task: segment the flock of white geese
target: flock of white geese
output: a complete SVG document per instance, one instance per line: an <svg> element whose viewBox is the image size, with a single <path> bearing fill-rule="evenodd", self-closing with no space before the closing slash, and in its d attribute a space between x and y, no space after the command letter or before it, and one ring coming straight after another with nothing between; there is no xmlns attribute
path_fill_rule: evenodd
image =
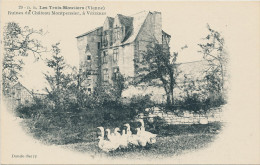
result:
<svg viewBox="0 0 260 165"><path fill-rule="evenodd" d="M103 127L99 127L97 128L101 131L101 135L97 138L99 139L98 147L102 150L106 152L114 151L118 149L125 149L129 147L130 146L140 146L144 147L148 144L152 144L156 142L156 137L157 135L147 131L145 131L144 121L143 120L139 120L140 124L141 122L141 127L137 128L136 129L137 133L136 134L132 134L129 124L124 124L125 128L127 129L123 129L121 134L119 133L120 131L121 130L117 127L115 128L113 133L111 133L110 129L106 129L105 131ZM105 132L106 133L106 137L108 138L105 138Z"/></svg>

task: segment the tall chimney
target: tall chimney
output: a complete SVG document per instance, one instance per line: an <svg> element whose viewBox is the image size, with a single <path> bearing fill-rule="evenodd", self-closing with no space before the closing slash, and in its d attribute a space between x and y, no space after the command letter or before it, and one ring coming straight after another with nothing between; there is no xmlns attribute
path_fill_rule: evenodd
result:
<svg viewBox="0 0 260 165"><path fill-rule="evenodd" d="M161 12L154 11L153 13L152 11L154 23L154 35L156 39L159 44L162 44L162 21Z"/></svg>

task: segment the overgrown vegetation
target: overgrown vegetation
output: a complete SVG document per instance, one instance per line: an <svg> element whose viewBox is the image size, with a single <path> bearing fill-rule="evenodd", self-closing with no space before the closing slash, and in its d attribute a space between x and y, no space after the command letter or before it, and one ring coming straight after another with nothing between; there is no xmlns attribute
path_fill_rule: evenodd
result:
<svg viewBox="0 0 260 165"><path fill-rule="evenodd" d="M149 107L149 97L143 98L133 98L130 103L124 103L119 100L116 101L112 100L108 100L107 96L94 95L86 95L85 99L92 103L82 107L76 103L73 104L80 109L80 111L76 111L70 107L65 106L63 110L58 110L53 106L49 104L44 103L40 103L22 106L21 106L16 109L18 117L24 118L29 131L34 136L39 139L47 143L62 144L79 142L80 141L90 141L94 140L98 136L93 132L96 132L95 128L101 125L107 127L114 128L123 126L123 124L131 122L136 116L136 115L144 110L142 105ZM100 102L97 105L95 101Z"/></svg>
<svg viewBox="0 0 260 165"><path fill-rule="evenodd" d="M136 82L138 84L143 82L147 83L153 80L159 80L162 84L157 86L162 86L165 91L167 100L167 104L168 106L174 104L174 91L173 91L176 86L176 81L178 74L176 62L178 54L178 53L175 52L171 54L169 51L169 47L162 44L156 43L152 44L147 45L147 50L141 53L143 58L139 60L136 60L136 69L138 73L138 76Z"/></svg>
<svg viewBox="0 0 260 165"><path fill-rule="evenodd" d="M209 42L205 44L200 44L204 58L209 62L209 68L203 78L206 83L203 85L199 85L193 80L184 79L184 98L177 100L174 95L174 89L178 87L177 81L177 77L179 73L176 62L178 53L169 53L169 47L166 48L159 44L151 45L147 47L147 52L143 52L143 60L139 61L139 65L145 65L148 67L140 67L136 70L141 73L136 84L145 82L146 83L158 79L161 83L159 86L164 88L166 94L167 104L156 105L151 99L149 95L141 96L135 96L125 101L122 97L122 91L127 88L125 82L125 78L119 71L114 73L112 79L114 83L103 86L99 86L91 92L88 91L88 87L87 80L90 75L89 70L79 71L75 68L71 69L67 64L59 47L59 43L52 45L51 53L52 56L46 60L46 65L53 71L44 74L49 86L46 90L48 93L45 98L35 98L34 102L26 105L21 105L17 107L16 112L17 116L26 119L25 123L30 133L37 138L49 143L58 144L63 144L96 140L95 128L100 125L113 128L122 126L124 124L133 120L139 113L145 113L145 109L154 106L162 106L174 111L177 109L198 112L202 110L206 111L212 107L217 107L227 102L224 96L225 59L222 59L225 54L224 49L224 40L219 33L208 27L210 34L206 38ZM6 89L10 88L10 84L16 82L19 76L19 72L22 68L22 62L13 59L20 56L28 56L30 53L38 57L43 50L43 46L36 40L30 37L33 34L43 34L41 30L37 31L27 27L23 30L15 23L9 23L4 31L5 49L3 66L3 85L4 93L9 93ZM163 121L159 118L155 118L157 124L149 125L149 127L153 132L165 135L161 130L177 130L174 128L162 127ZM212 52L217 50L215 56ZM70 70L67 73L66 69Z"/></svg>
<svg viewBox="0 0 260 165"><path fill-rule="evenodd" d="M20 78L20 73L23 68L24 63L23 58L29 56L34 56L36 61L40 58L41 54L41 53L46 51L46 48L42 46L41 42L37 39L37 36L42 36L44 35L44 31L42 29L38 30L33 29L26 26L22 28L17 23L13 22L8 22L4 28L3 35L3 45L4 47L2 69L2 84L3 94L7 96L10 94L10 88L14 83L18 82L19 76Z"/></svg>
<svg viewBox="0 0 260 165"><path fill-rule="evenodd" d="M209 32L209 33L204 39L203 37L204 42L200 44L198 44L201 49L199 52L203 54L203 58L207 61L208 66L205 72L204 80L207 82L206 89L208 93L208 94L213 95L218 95L216 96L223 95L221 96L224 100L226 94L225 81L229 80L228 79L227 70L228 55L226 51L225 41L222 35L218 31L214 30L208 25L207 24L207 28Z"/></svg>

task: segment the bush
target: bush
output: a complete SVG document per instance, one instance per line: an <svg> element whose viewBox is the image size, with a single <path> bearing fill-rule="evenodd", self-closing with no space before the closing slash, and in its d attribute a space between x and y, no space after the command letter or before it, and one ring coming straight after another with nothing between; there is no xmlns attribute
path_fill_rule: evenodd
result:
<svg viewBox="0 0 260 165"><path fill-rule="evenodd" d="M92 141L96 139L96 127L101 126L111 128L120 127L127 123L131 123L138 113L143 112L143 114L145 109L154 105L154 104L151 100L149 95L143 96L138 95L130 99L129 102L123 102L122 99L113 95L112 89L108 88L107 89L101 88L92 94L88 94L78 93L75 98L67 100L66 102L59 104L58 109L51 100L38 100L33 104L17 107L17 115L23 118L30 119L25 121L30 129L29 130L36 138L48 143L55 144L63 144L87 141ZM156 126L150 126L151 130L155 130L160 124L162 122L156 119Z"/></svg>
<svg viewBox="0 0 260 165"><path fill-rule="evenodd" d="M135 96L130 99L130 106L134 108L137 112L143 112L145 108L152 107L154 104L151 100L150 96L148 95L143 96L139 95Z"/></svg>
<svg viewBox="0 0 260 165"><path fill-rule="evenodd" d="M41 102L40 101L36 101L36 102L30 104L22 105L22 104L18 106L15 110L16 115L21 118L31 118L35 116L39 113L41 112L41 110L46 108L47 106Z"/></svg>
<svg viewBox="0 0 260 165"><path fill-rule="evenodd" d="M221 94L217 95L213 95L207 98L204 102L204 109L208 109L214 107L218 107L224 104L226 104L226 100L224 99L223 95L219 95Z"/></svg>
<svg viewBox="0 0 260 165"><path fill-rule="evenodd" d="M173 111L173 112L182 111L188 111L198 113L202 112L206 112L212 108L222 106L220 105L226 104L226 100L224 99L223 95L219 94L213 94L205 98L199 97L201 96L195 93L194 93L189 96L184 98L181 100L175 100L175 104L168 106L169 105L164 105L166 108L166 110Z"/></svg>
<svg viewBox="0 0 260 165"><path fill-rule="evenodd" d="M76 102L67 102L66 106L64 106L64 109L56 109L49 101L43 105L39 103L20 107L16 110L20 113L18 114L23 114L23 118L31 119L26 121L29 128L29 130L36 138L41 140L47 143L56 144L63 144L87 141L93 141L96 137L95 133L98 126L110 127L114 128L119 127L126 123L130 123L135 117L139 111L143 110L143 105L148 106L149 101L149 97L137 97L132 99L130 103L125 104L119 99L115 100L107 98L103 98L105 95L86 95L83 99L84 104L80 105Z"/></svg>
<svg viewBox="0 0 260 165"><path fill-rule="evenodd" d="M190 96L185 98L183 102L181 107L182 109L186 109L194 112L197 112L202 109L204 103L202 103L204 102L200 100L197 94L193 94Z"/></svg>

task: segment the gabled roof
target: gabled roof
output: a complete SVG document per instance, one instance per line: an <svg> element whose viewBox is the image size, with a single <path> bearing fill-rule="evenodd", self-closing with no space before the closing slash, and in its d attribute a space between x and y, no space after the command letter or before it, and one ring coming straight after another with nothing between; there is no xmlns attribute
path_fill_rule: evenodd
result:
<svg viewBox="0 0 260 165"><path fill-rule="evenodd" d="M19 85L20 86L28 91L31 95L38 94L42 95L46 95L47 93L46 91L36 86L32 86L32 84L28 81L20 80L11 87L14 88L14 87Z"/></svg>
<svg viewBox="0 0 260 165"><path fill-rule="evenodd" d="M113 17L107 17L107 18L109 22L109 27L112 28L113 27L114 19Z"/></svg>
<svg viewBox="0 0 260 165"><path fill-rule="evenodd" d="M102 26L100 27L98 27L93 30L89 31L78 36L76 38L82 37L87 35L99 29L104 28Z"/></svg>
<svg viewBox="0 0 260 165"><path fill-rule="evenodd" d="M126 27L132 26L133 22L133 17L127 16L121 15L123 14L118 14L118 17L121 24L122 25Z"/></svg>
<svg viewBox="0 0 260 165"><path fill-rule="evenodd" d="M168 36L166 37L171 37L171 35L170 35L163 30L162 31L163 35Z"/></svg>
<svg viewBox="0 0 260 165"><path fill-rule="evenodd" d="M135 41L146 19L149 14L154 12L145 11L141 11L143 12L140 12L130 16L126 16L121 14L117 14L118 17L121 24L126 27L125 32L125 36L121 44L123 45L128 44ZM114 19L113 17L107 17L109 24L110 27L113 27ZM78 38L86 35L102 27L98 27L98 28L83 34L75 38ZM170 37L171 36L163 31L161 32Z"/></svg>
<svg viewBox="0 0 260 165"><path fill-rule="evenodd" d="M133 19L134 19L133 17L125 16L121 14L118 14L118 18L120 22L120 24L124 26L125 28L125 36L123 40L121 41L123 42L127 40L130 36L132 34L133 28Z"/></svg>
<svg viewBox="0 0 260 165"><path fill-rule="evenodd" d="M128 38L124 37L126 38L124 39L122 44L127 44L132 42L135 41L136 38L139 32L147 17L149 13L148 11L144 11L140 12L131 16L133 19L133 23L132 21L133 27L132 25L131 33L126 35L128 35Z"/></svg>
<svg viewBox="0 0 260 165"><path fill-rule="evenodd" d="M125 16L121 14L118 14L119 19L121 24L127 27L126 31L126 35L124 39L122 44L126 44L134 41L137 36L139 31L140 31L141 26L143 25L146 18L149 12L147 11L143 11L136 14L129 16ZM76 37L77 38L85 36L103 27L102 26L97 28L96 28L93 30L87 32ZM109 26L112 27L113 27L114 19L113 17L107 17L107 18L109 22Z"/></svg>
<svg viewBox="0 0 260 165"><path fill-rule="evenodd" d="M11 87L14 88L17 86L19 86L25 89L28 93L32 95L32 91L31 91L22 84L19 82L16 83L16 84Z"/></svg>

